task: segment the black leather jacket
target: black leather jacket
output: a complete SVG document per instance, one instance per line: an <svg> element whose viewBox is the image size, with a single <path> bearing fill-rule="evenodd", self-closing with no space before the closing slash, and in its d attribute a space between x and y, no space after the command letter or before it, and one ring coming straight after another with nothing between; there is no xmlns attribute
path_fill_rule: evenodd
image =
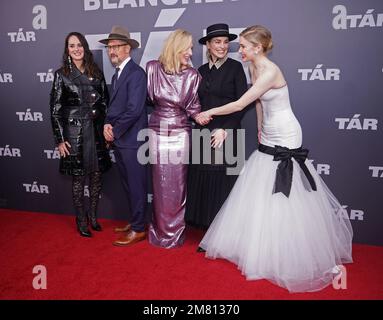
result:
<svg viewBox="0 0 383 320"><path fill-rule="evenodd" d="M60 159L60 172L64 174L75 175L83 175L95 171L99 171L103 172L110 168L111 164L109 153L107 149L103 134L103 128L109 97L106 84L104 78L89 78L73 66L73 70L69 75L65 75L62 69L56 70L52 89L50 95L50 102L51 118L54 136L56 144L67 141L71 144L70 155Z"/></svg>

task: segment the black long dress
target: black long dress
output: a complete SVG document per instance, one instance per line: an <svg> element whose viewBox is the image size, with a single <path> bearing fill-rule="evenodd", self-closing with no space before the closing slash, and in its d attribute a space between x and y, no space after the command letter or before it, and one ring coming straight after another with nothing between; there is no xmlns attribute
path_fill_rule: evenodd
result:
<svg viewBox="0 0 383 320"><path fill-rule="evenodd" d="M190 225L204 229L207 229L229 194L237 179L237 175L227 175L226 170L228 166L236 166L215 159L214 147L209 146L205 146L197 139L193 139L193 150L199 143L200 153L200 164L190 164L188 174L187 195L185 221ZM220 106L236 100L246 92L247 88L246 77L242 65L238 61L229 58L217 69L214 64L211 68L207 62L198 69L202 77L202 81L198 92L201 104L201 111L205 111L214 107ZM233 129L233 144L234 156L237 152L237 147L236 130L240 128L240 121L245 111L241 111L233 114L215 117L208 125L203 127L196 125L195 129L199 129L208 128L211 132L215 129ZM208 152L211 153L211 164L203 164L203 155ZM227 139L223 145L225 151Z"/></svg>

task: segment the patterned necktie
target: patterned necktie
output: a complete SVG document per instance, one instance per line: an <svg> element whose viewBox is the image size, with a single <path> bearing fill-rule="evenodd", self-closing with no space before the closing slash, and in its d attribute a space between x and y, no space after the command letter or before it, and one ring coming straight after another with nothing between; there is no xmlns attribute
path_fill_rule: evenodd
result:
<svg viewBox="0 0 383 320"><path fill-rule="evenodd" d="M115 89L117 80L118 80L118 73L120 69L119 67L116 67L115 72L112 78L112 86L113 90Z"/></svg>

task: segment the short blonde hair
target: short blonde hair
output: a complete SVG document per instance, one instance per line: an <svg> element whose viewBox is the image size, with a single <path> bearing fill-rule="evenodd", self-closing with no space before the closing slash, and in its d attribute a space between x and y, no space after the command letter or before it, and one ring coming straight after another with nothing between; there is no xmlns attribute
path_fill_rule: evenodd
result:
<svg viewBox="0 0 383 320"><path fill-rule="evenodd" d="M179 55L182 52L188 49L192 42L192 35L187 31L182 29L178 29L173 31L166 40L163 48L159 58L159 62L161 63L164 68L165 72L173 74L181 72L181 63Z"/></svg>
<svg viewBox="0 0 383 320"><path fill-rule="evenodd" d="M256 26L251 26L247 28L240 33L240 36L244 37L247 41L251 42L254 46L261 44L262 48L265 53L269 53L272 49L273 48L272 35L270 31L266 28L260 25L254 25Z"/></svg>

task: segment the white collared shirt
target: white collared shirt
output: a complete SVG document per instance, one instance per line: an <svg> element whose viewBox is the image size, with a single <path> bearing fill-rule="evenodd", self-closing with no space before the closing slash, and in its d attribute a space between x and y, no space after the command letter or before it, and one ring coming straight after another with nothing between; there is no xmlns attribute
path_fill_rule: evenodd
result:
<svg viewBox="0 0 383 320"><path fill-rule="evenodd" d="M118 79L122 71L125 66L131 59L131 57L130 56L126 58L118 67L119 69L117 79Z"/></svg>
<svg viewBox="0 0 383 320"><path fill-rule="evenodd" d="M218 69L225 63L228 57L228 55L227 54L224 58L220 59L216 59L218 60L214 63L212 60L212 58L210 54L208 52L207 55L209 63L209 68L210 70L213 66L214 64L217 69Z"/></svg>

